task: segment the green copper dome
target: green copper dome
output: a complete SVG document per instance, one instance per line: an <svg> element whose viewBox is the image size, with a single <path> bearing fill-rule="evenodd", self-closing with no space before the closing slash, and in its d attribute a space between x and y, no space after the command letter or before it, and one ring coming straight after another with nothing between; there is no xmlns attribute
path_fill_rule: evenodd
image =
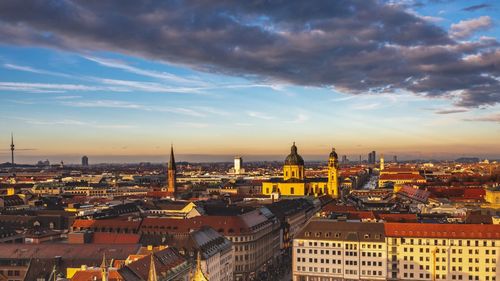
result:
<svg viewBox="0 0 500 281"><path fill-rule="evenodd" d="M285 165L304 165L304 161L302 157L297 153L297 147L295 146L295 142L294 142L291 148L291 153L286 157L285 161Z"/></svg>

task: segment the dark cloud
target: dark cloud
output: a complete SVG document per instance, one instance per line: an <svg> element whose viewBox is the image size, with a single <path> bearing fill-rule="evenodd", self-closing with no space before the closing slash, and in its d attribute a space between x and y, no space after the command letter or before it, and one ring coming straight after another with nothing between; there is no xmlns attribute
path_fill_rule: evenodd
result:
<svg viewBox="0 0 500 281"><path fill-rule="evenodd" d="M467 7L462 9L463 11L467 11L471 12L476 11L482 9L491 7L491 5L489 4L484 3L482 4L475 5L469 6Z"/></svg>
<svg viewBox="0 0 500 281"><path fill-rule="evenodd" d="M345 93L388 92L404 90L427 96L448 96L457 100L457 104L467 107L500 103L500 69L499 46L497 40L484 38L474 42L458 42L448 32L416 15L405 11L402 6L386 4L376 0L325 0L312 3L299 0L243 1L222 0L216 1L196 0L188 1L62 0L58 1L26 0L2 0L0 4L0 41L9 44L46 46L81 52L105 50L187 65L197 69L303 85L334 88Z"/></svg>
<svg viewBox="0 0 500 281"><path fill-rule="evenodd" d="M457 108L455 109L448 109L438 110L434 112L437 114L449 114L460 113L467 112L470 110Z"/></svg>

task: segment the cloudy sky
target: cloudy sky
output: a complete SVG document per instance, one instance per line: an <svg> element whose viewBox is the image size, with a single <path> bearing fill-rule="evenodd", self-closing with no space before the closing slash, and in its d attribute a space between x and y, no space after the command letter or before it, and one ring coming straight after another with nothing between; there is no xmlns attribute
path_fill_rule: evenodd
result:
<svg viewBox="0 0 500 281"><path fill-rule="evenodd" d="M9 161L10 131L14 132L20 161L28 162L47 158L53 161L78 162L81 155L86 154L97 161L163 161L173 141L180 160L211 160L230 159L231 155L240 154L250 159L269 159L287 154L292 141L296 141L300 151L308 159L322 159L334 145L341 155L346 154L353 158L373 150L389 155L397 154L401 158L454 158L459 156L500 157L500 1L411 0L405 1L328 1L277 0L273 1L199 1L2 0L0 4L0 124L1 162Z"/></svg>

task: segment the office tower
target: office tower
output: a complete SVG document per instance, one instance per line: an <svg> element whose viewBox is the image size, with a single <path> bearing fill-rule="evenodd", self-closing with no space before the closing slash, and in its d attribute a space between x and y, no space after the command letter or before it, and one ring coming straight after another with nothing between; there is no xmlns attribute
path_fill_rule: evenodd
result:
<svg viewBox="0 0 500 281"><path fill-rule="evenodd" d="M88 158L87 156L83 156L81 162L82 160L82 166L84 167L88 167L89 165Z"/></svg>
<svg viewBox="0 0 500 281"><path fill-rule="evenodd" d="M393 162L396 163L398 162L397 157L397 155L394 155L393 158Z"/></svg>
<svg viewBox="0 0 500 281"><path fill-rule="evenodd" d="M345 155L343 155L342 158L342 163L345 164L348 162L347 156Z"/></svg>
<svg viewBox="0 0 500 281"><path fill-rule="evenodd" d="M373 151L369 153L368 156L368 164L375 164L376 162L376 153L377 152Z"/></svg>
<svg viewBox="0 0 500 281"><path fill-rule="evenodd" d="M234 159L234 172L235 174L239 174L243 171L240 170L242 170L242 166L243 162L242 161L242 157L238 156L237 155Z"/></svg>

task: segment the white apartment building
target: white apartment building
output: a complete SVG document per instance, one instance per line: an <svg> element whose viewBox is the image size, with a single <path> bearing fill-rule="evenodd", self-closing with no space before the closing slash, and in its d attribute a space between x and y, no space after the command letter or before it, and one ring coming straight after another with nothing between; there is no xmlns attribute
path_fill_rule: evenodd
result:
<svg viewBox="0 0 500 281"><path fill-rule="evenodd" d="M361 223L335 222L328 220L313 220L299 233L293 243L293 281L314 280L320 281L347 280L385 280L387 273L387 250L384 232L384 225L377 223Z"/></svg>

